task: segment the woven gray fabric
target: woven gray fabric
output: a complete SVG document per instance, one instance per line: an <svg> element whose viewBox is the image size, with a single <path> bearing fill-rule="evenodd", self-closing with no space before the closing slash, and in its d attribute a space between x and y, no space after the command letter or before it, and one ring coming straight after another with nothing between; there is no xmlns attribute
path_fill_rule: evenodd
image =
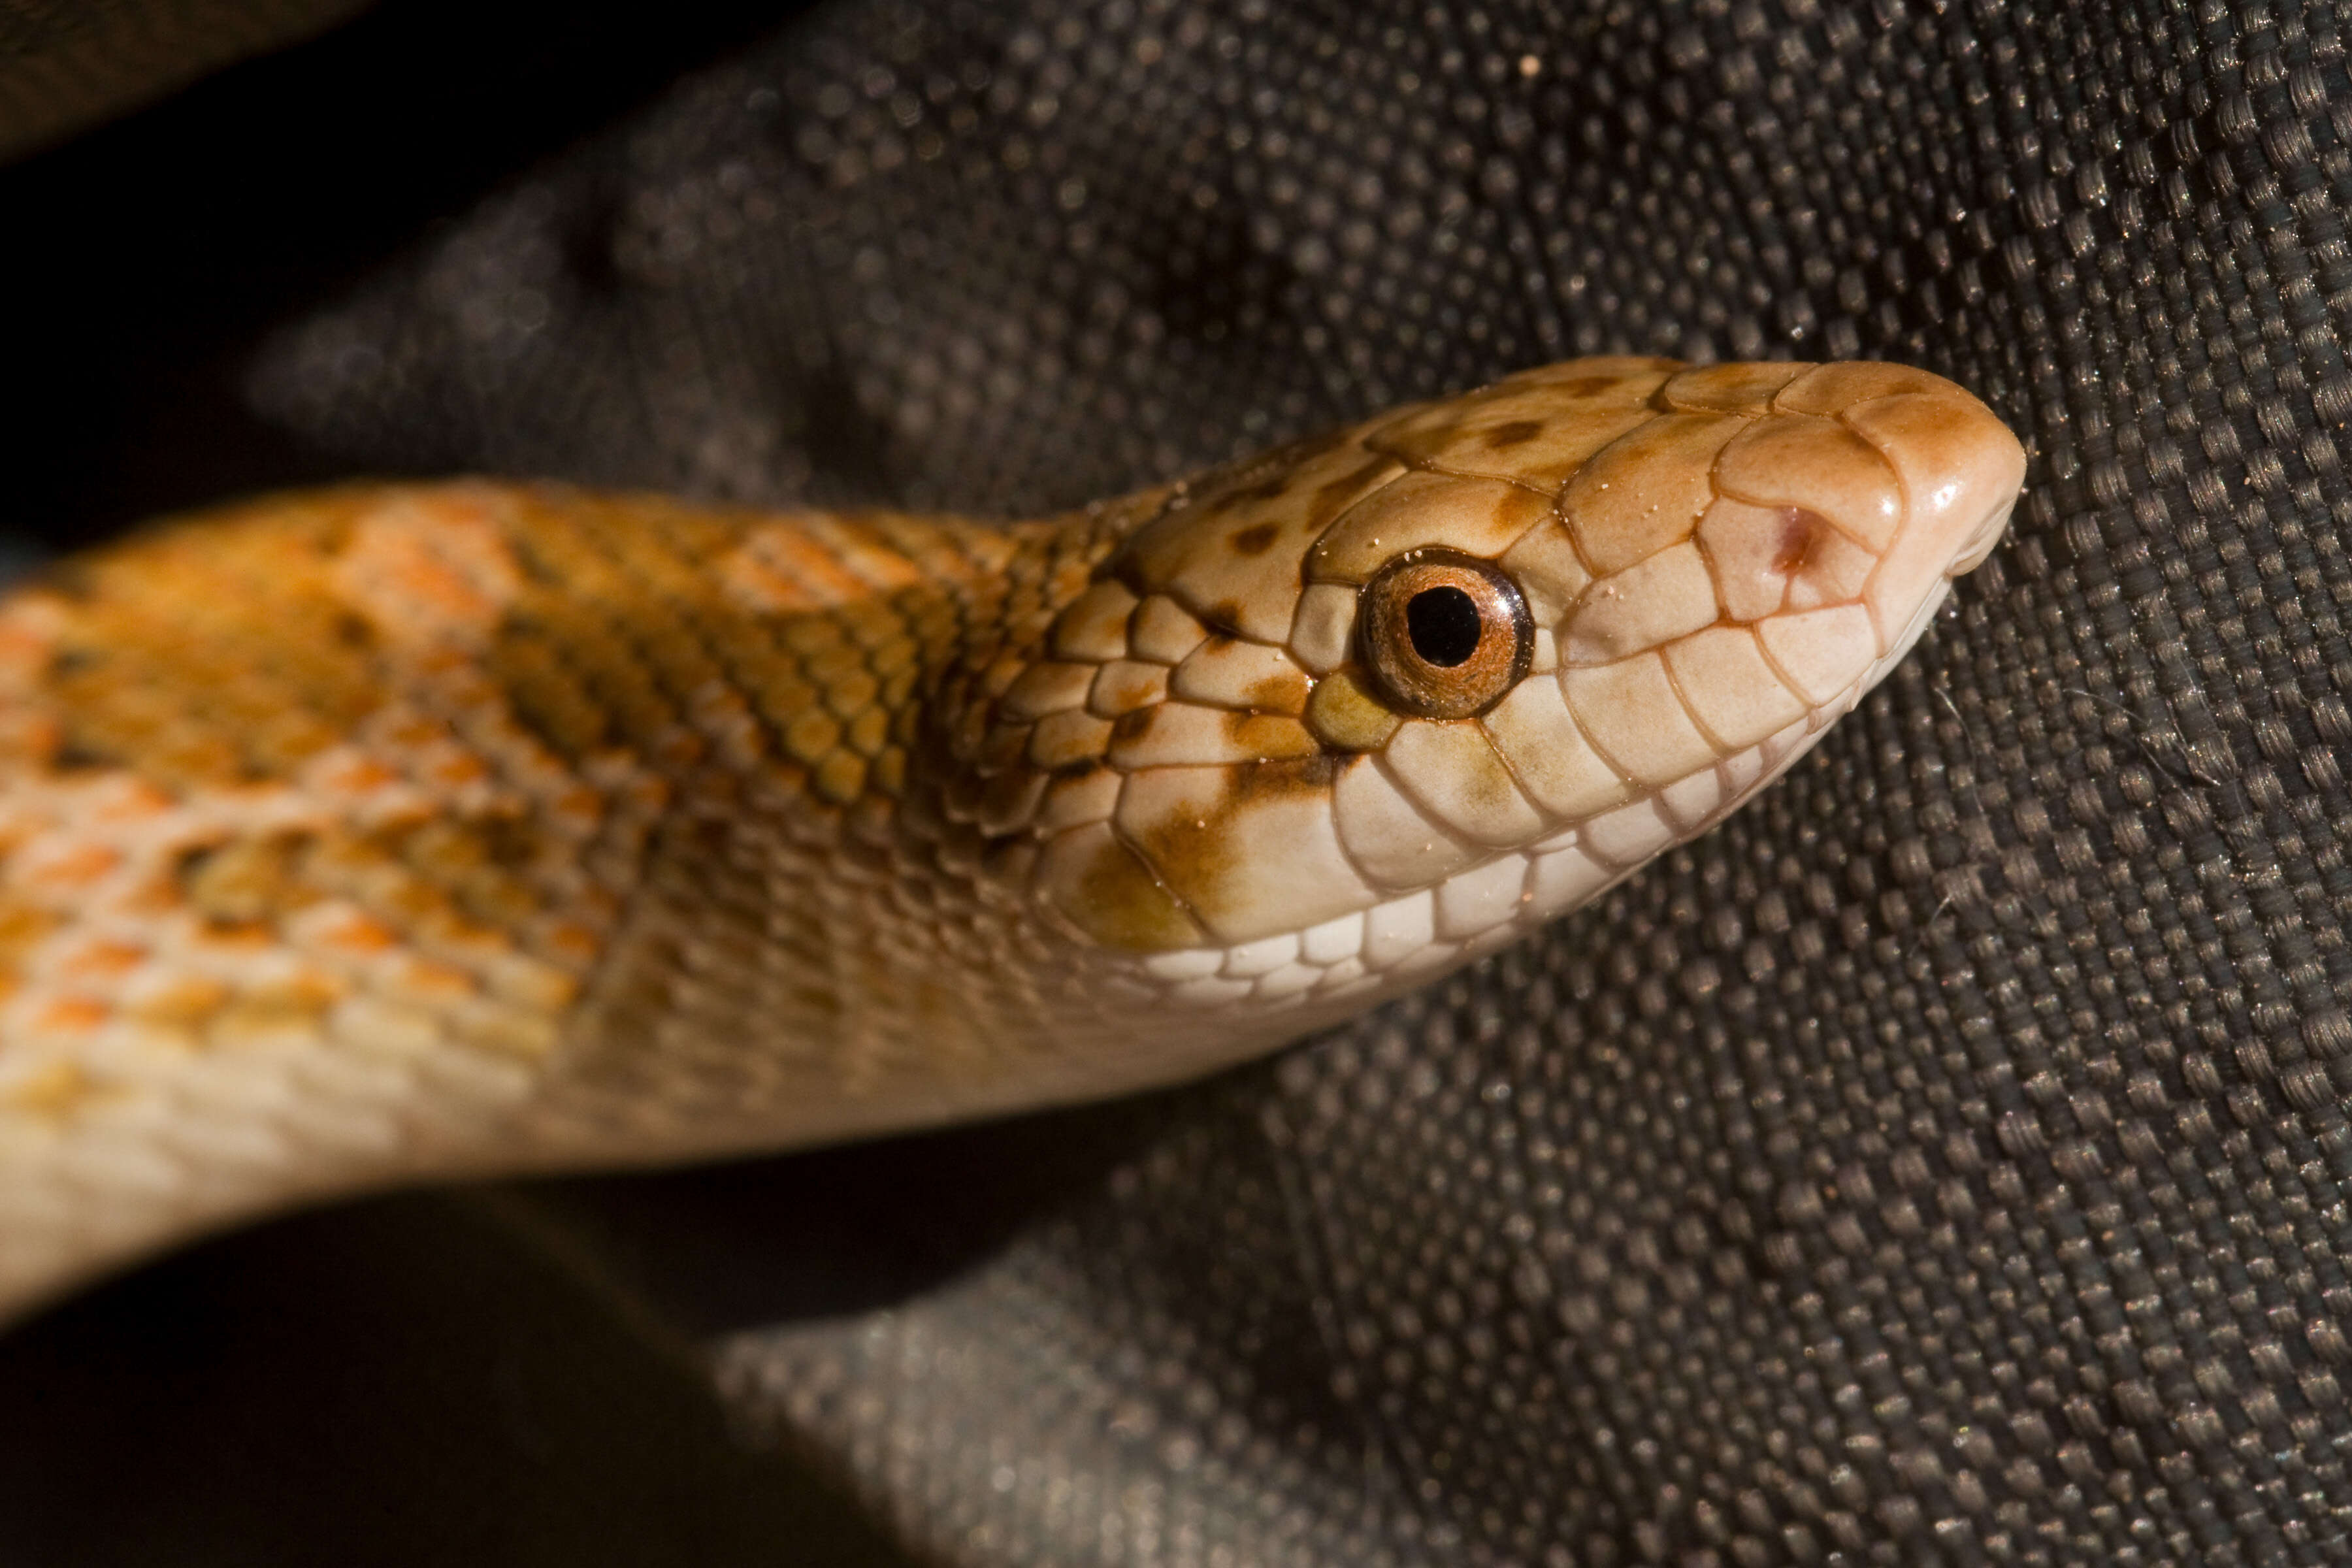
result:
<svg viewBox="0 0 2352 1568"><path fill-rule="evenodd" d="M1325 422L1577 352L1893 357L1953 375L2013 422L2034 455L2013 535L1900 671L1757 806L1537 941L1281 1060L1137 1105L734 1174L541 1190L530 1201L709 1352L740 1430L834 1476L924 1557L951 1563L2332 1563L2347 1556L2352 1145L2346 605L2352 81L2336 14L2252 0L2096 5L1180 5L1041 0L990 8L852 0L701 74L479 210L348 300L289 326L253 363L255 405L350 466L543 472L757 500L869 497L1017 512L1078 500ZM941 1196L958 1173L1039 1163L1062 1172L999 1203ZM805 1209L893 1217L810 1263ZM892 1247L929 1225L971 1233L909 1270Z"/></svg>
<svg viewBox="0 0 2352 1568"><path fill-rule="evenodd" d="M221 65L329 27L372 0L0 0L0 160L14 157L170 90Z"/></svg>

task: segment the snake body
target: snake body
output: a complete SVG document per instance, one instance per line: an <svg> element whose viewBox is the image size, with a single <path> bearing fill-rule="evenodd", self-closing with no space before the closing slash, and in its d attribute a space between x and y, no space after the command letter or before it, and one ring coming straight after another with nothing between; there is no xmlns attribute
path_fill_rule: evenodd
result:
<svg viewBox="0 0 2352 1568"><path fill-rule="evenodd" d="M190 1234L305 1200L425 1177L669 1160L806 1143L1160 1084L1264 1051L1496 948L1710 825L1795 758L1912 644L1947 589L1997 541L2023 475L2019 444L1976 398L1932 374L1883 364L1717 366L1615 358L1559 364L1066 516L1008 526L879 512L763 514L539 485L357 486L268 499L172 522L59 568L0 604L0 1315Z"/></svg>

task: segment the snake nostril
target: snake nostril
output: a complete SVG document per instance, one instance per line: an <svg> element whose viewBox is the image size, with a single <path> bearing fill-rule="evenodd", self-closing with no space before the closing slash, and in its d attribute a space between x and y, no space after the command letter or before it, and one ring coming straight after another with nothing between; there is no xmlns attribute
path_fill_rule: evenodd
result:
<svg viewBox="0 0 2352 1568"><path fill-rule="evenodd" d="M1429 588L1412 596L1406 607L1408 635L1415 652L1431 664L1450 668L1466 662L1476 650L1483 632L1477 605L1463 589L1448 584Z"/></svg>

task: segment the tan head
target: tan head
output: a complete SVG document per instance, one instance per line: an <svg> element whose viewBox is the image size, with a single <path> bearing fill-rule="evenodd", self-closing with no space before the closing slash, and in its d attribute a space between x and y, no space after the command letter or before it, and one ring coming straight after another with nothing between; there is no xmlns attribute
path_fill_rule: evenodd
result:
<svg viewBox="0 0 2352 1568"><path fill-rule="evenodd" d="M997 723L1026 731L1020 755L1043 774L1035 889L1079 933L1204 999L1354 992L1455 962L1590 896L1658 850L1712 824L1799 753L1910 646L1955 576L1980 563L2000 533L2023 477L2020 445L1981 403L1941 377L1882 363L1712 365L1619 358L1570 362L1277 453L1194 485L1128 542L1053 626L1049 654L1007 693Z"/></svg>

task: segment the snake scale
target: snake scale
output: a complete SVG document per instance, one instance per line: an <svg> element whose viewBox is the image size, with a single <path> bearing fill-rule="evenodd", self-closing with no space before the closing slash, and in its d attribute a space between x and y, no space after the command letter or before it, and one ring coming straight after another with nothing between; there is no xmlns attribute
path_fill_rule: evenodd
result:
<svg viewBox="0 0 2352 1568"><path fill-rule="evenodd" d="M1162 1084L1269 1049L1496 949L1711 825L1805 751L1917 637L1950 584L1993 548L2022 482L2022 449L1980 402L1944 379L1892 364L1721 364L1618 357L1552 365L1066 516L1007 525L875 511L772 514L533 484L357 485L266 499L169 522L51 571L0 603L0 1317L190 1235L303 1201L419 1179L664 1161L810 1143Z"/></svg>

